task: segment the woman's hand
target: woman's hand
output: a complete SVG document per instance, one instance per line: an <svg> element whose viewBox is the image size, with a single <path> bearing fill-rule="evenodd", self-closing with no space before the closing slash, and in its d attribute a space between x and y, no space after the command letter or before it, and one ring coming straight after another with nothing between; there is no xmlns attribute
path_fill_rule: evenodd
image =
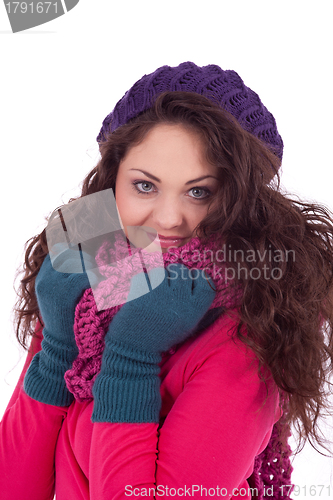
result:
<svg viewBox="0 0 333 500"><path fill-rule="evenodd" d="M126 303L112 320L106 336L101 371L97 377L93 389L94 400L93 422L158 422L161 403L159 389L159 363L161 359L161 353L189 337L214 300L215 290L210 278L196 274L195 279L191 277L191 271L182 265L173 264L165 271L165 278L162 283L150 292L140 296L146 284L146 278L143 272L132 279L129 298L138 297ZM149 274L151 281L162 269L154 269Z"/></svg>
<svg viewBox="0 0 333 500"><path fill-rule="evenodd" d="M108 338L129 345L137 350L153 353L161 353L186 339L210 307L215 297L215 289L210 277L203 275L201 271L192 278L191 272L186 266L178 264L170 264L167 269L157 268L149 272L149 277L152 282L160 276L161 272L166 274L161 284L148 293L141 295L147 287L145 272L138 274L133 277L127 302L116 315L111 323Z"/></svg>
<svg viewBox="0 0 333 500"><path fill-rule="evenodd" d="M82 254L79 250L69 249L64 252L58 257L57 268L68 272L59 272L53 268L49 254L45 257L36 279L35 286L35 291L39 308L44 325L43 333L42 350L35 355L31 363L24 380L24 390L31 397L41 402L61 406L67 406L72 402L73 396L67 389L64 378L65 372L70 368L78 353L73 330L75 309L85 289L90 288L89 280L86 273L78 272L82 270L81 259ZM84 254L84 261L89 263L93 258Z"/></svg>
<svg viewBox="0 0 333 500"><path fill-rule="evenodd" d="M68 341L68 331L73 335L69 335L74 339L73 328L75 309L85 289L90 288L89 281L86 272L82 273L81 254L83 253L75 249L69 249L57 256L56 263L56 268L62 271L55 270L51 262L50 255L47 254L38 273L35 284L35 291L39 308L43 321L45 327L55 332L59 340ZM84 254L84 262L92 260L92 257Z"/></svg>

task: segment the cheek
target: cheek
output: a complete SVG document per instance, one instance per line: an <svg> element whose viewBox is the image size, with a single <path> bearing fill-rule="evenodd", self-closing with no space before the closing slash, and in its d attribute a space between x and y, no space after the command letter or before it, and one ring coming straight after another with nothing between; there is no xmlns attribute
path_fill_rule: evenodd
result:
<svg viewBox="0 0 333 500"><path fill-rule="evenodd" d="M122 223L126 225L127 223L127 204L126 202L127 198L126 193L124 187L124 185L118 175L115 186L115 198L118 212L121 219Z"/></svg>
<svg viewBox="0 0 333 500"><path fill-rule="evenodd" d="M116 184L116 202L118 211L123 224L124 225L134 226L137 225L141 225L146 215L144 208L144 204L140 204L135 194L133 189L127 185L125 189L120 182L119 184Z"/></svg>
<svg viewBox="0 0 333 500"><path fill-rule="evenodd" d="M206 206L200 206L192 208L193 209L188 212L188 220L191 227L193 229L205 218L208 212L208 205L204 205Z"/></svg>

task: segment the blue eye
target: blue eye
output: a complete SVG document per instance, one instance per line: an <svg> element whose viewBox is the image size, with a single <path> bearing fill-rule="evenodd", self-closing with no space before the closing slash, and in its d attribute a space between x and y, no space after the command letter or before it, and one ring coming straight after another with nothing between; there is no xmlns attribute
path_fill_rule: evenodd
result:
<svg viewBox="0 0 333 500"><path fill-rule="evenodd" d="M191 191L192 191L194 200L195 199L202 200L207 198L211 196L211 191L206 188L195 187L190 190ZM203 195L205 196L202 196Z"/></svg>
<svg viewBox="0 0 333 500"><path fill-rule="evenodd" d="M152 192L151 189L154 186L153 183L152 183L148 181L137 181L133 182L133 187L137 193L142 194L149 194ZM141 189L138 188L140 187L137 187L141 185Z"/></svg>
<svg viewBox="0 0 333 500"><path fill-rule="evenodd" d="M149 195L157 191L153 183L149 181L141 181L137 180L132 183L134 191L139 194ZM195 187L190 189L189 193L191 193L190 198L200 201L205 200L211 197L212 193L208 188L199 187Z"/></svg>

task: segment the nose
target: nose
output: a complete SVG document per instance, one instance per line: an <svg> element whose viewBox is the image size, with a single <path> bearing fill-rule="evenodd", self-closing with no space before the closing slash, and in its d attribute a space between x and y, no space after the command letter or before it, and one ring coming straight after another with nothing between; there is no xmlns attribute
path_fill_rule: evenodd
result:
<svg viewBox="0 0 333 500"><path fill-rule="evenodd" d="M160 199L154 208L153 217L154 222L158 227L162 229L167 230L181 226L184 220L184 215L183 210L181 204L178 200L166 197L165 199Z"/></svg>

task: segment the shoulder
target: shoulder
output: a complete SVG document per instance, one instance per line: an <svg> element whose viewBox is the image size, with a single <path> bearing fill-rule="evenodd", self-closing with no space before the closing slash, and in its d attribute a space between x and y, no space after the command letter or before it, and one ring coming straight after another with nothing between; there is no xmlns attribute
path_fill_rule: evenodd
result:
<svg viewBox="0 0 333 500"><path fill-rule="evenodd" d="M212 325L193 338L186 341L169 359L162 368L163 391L162 395L182 403L187 402L192 415L197 414L203 406L210 419L219 414L219 422L226 426L235 426L236 420L244 432L245 421L254 433L258 426L263 426L268 432L281 415L279 400L279 391L268 369L261 369L263 373L259 372L259 361L255 353L237 337L237 328L240 321L236 311L232 310L218 318Z"/></svg>
<svg viewBox="0 0 333 500"><path fill-rule="evenodd" d="M221 316L210 326L193 339L188 340L187 345L181 346L179 354L184 370L183 375L185 384L200 379L208 387L213 390L214 386L221 392L231 398L238 397L246 399L253 398L261 407L268 395L276 409L279 399L278 390L269 369L265 367L259 368L259 361L254 351L237 337L237 328L239 324L239 316L236 310L231 310ZM242 331L246 336L246 328Z"/></svg>

